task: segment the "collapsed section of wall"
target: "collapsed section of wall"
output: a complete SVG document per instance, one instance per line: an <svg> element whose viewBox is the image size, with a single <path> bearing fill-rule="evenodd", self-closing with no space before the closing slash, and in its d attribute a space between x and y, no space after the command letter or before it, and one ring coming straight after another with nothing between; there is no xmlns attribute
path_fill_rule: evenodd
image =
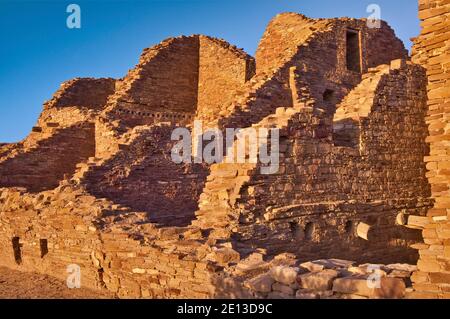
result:
<svg viewBox="0 0 450 319"><path fill-rule="evenodd" d="M97 157L106 157L117 151L117 144L121 144L120 137L131 128L141 125L150 125L163 122L185 126L191 124L195 118L210 120L216 118L223 110L223 105L240 93L240 87L254 75L254 59L241 50L221 40L205 36L194 35L189 37L170 38L155 46L145 50L141 57L139 64L132 70L118 83L116 91L109 99L107 108L96 124Z"/></svg>
<svg viewBox="0 0 450 319"><path fill-rule="evenodd" d="M430 206L428 185L422 159L428 151L425 141L426 129L424 120L425 104L425 78L421 68L399 60L388 66L381 66L363 77L367 78L338 107L335 129L342 124L343 119L352 114L340 109L357 110L354 103L346 104L354 98L362 103L362 93L364 98L363 112L352 122L359 128L355 143L350 146L335 145L332 124L323 119L310 108L292 109L292 112L278 112L259 125L280 128L280 166L277 174L263 176L256 165L223 163L214 165L204 191L200 198L200 208L195 225L210 229L217 222L222 228L212 230L217 238L232 238L236 248L242 253L258 248L266 250L269 255L289 251L303 259L335 257L344 258L358 258L360 262L375 261L391 262L398 261L415 262L418 254L407 246L421 240L418 230L406 230L396 224L396 217L399 213L423 215ZM358 224L366 224L370 230L361 238L357 231Z"/></svg>
<svg viewBox="0 0 450 319"><path fill-rule="evenodd" d="M36 166L50 185L38 185L37 179L27 179L29 184L4 184L10 186L36 187L37 195L15 188L4 189L0 198L0 243L10 248L0 252L2 263L65 278L67 264L78 263L83 268L87 287L105 288L125 297L190 297L239 296L233 278L228 278L228 266L256 249L271 255L290 250L304 260L328 256L373 261L415 261L418 255L408 247L419 239L418 231L397 227L396 215L423 215L430 206L428 185L422 158L428 151L424 141L426 129L423 117L425 108L424 75L419 67L400 61L371 70L370 66L406 56L405 50L390 28L383 22L381 30L367 30L364 21L352 19L312 20L292 13L277 17L266 32L258 51L258 74L254 76L253 58L220 40L199 36L173 38L145 51L137 67L115 84L116 90L110 95L113 81L100 81L99 100L109 99L100 117L100 100L90 107L85 100L74 98L85 88L82 81L69 84L49 109L53 111L34 131L42 137L47 136L67 153L57 152L57 162L71 167L64 172L51 168L59 177L47 176L46 163L37 163L32 150L18 163L27 169ZM196 116L221 128L280 128L280 165L277 175L260 175L258 165L216 163L207 179L208 166L175 165L170 157L170 132L177 126L189 126ZM85 139L62 139L59 130L72 129L71 120L57 109L66 110L90 129L76 131L75 135L86 133ZM2 160L8 169L20 156L10 151L14 146L2 146ZM47 158L51 150L36 142L37 156ZM60 174L76 174L60 182ZM386 42L393 47L388 53L382 47ZM95 122L95 158L93 142L93 118Z"/></svg>
<svg viewBox="0 0 450 319"><path fill-rule="evenodd" d="M64 82L52 98L52 99L44 103L44 109L69 107L74 106L81 108L85 108L97 110L101 110L105 105L109 96L114 93L116 80L108 78L101 79L89 78L76 78L71 80Z"/></svg>
<svg viewBox="0 0 450 319"><path fill-rule="evenodd" d="M171 140L171 133L177 126L165 124L148 127L138 130L129 145L123 146L114 156L97 166L92 166L83 176L82 183L90 193L98 197L105 197L116 203L130 208L136 211L147 212L149 220L162 226L187 226L194 217L194 213L197 208L197 202L207 176L208 167L206 163L199 164L189 163L174 163L171 157L171 150L177 142Z"/></svg>
<svg viewBox="0 0 450 319"><path fill-rule="evenodd" d="M0 187L24 187L30 192L36 192L55 188L62 179L73 174L78 163L83 161L95 155L94 127L94 123L80 123L69 127L56 130L51 137L41 140L33 147L24 149L13 156L9 156L0 162Z"/></svg>

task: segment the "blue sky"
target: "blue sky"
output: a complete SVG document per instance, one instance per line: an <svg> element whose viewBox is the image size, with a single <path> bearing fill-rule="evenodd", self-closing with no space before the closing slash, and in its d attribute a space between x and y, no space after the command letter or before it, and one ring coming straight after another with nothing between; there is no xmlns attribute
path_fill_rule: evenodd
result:
<svg viewBox="0 0 450 319"><path fill-rule="evenodd" d="M411 45L409 39L419 34L419 25L416 0L254 0L149 0L143 1L98 0L42 1L0 0L0 142L17 142L27 135L41 111L43 102L51 97L62 82L75 77L121 77L137 63L142 49L158 43L167 37L200 33L222 38L254 55L255 50L267 24L273 16L281 12L299 12L311 17L367 17L366 9L369 4L376 3L381 7L382 18L392 26L409 49ZM66 7L73 2L81 7L81 29L68 29L66 25Z"/></svg>

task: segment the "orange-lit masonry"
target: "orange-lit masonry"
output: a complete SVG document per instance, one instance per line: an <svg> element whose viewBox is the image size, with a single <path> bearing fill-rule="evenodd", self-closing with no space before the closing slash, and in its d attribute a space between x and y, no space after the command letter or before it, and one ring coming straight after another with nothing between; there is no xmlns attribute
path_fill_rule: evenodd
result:
<svg viewBox="0 0 450 319"><path fill-rule="evenodd" d="M52 99L46 103L36 126L23 142L0 146L0 263L11 268L39 271L65 280L69 263L81 266L83 286L111 291L121 297L290 297L339 297L355 294L346 290L346 279L356 286L360 284L351 274L365 269L341 261L298 265L307 260L330 258L348 259L360 263L419 263L413 279L416 290L408 289L411 296L449 297L443 289L448 283L447 220L445 166L445 114L438 118L448 101L448 30L438 26L448 14L449 1L431 1L430 6L420 5L425 28L416 45L413 62L391 28L384 21L379 29L368 29L365 19L311 19L295 13L278 14L270 23L259 45L255 58L221 40L199 35L172 38L144 51L138 65L122 79L76 79L64 83ZM205 126L223 129L255 127L280 129L280 170L274 175L260 175L259 164L176 164L171 161L171 131L180 126L191 127L194 120L202 120ZM401 279L417 268L390 265L383 283L396 293L391 296L379 291L359 292L370 297L404 297L405 288ZM305 287L315 272L319 273L323 287ZM309 295L302 288L332 292ZM341 273L336 268L351 273L347 279ZM292 281L293 276L304 276L302 280Z"/></svg>

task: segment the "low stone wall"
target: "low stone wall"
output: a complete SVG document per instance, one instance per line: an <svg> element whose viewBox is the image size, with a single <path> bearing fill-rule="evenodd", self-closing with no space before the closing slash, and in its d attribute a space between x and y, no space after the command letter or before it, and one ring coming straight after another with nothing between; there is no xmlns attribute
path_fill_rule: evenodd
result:
<svg viewBox="0 0 450 319"><path fill-rule="evenodd" d="M147 298L206 298L216 296L221 286L219 272L220 268L216 263L203 258L211 252L211 247L195 241L184 242L178 238L183 230L157 230L153 225L146 222L145 214L133 213L106 200L87 195L81 188L68 184L64 184L54 190L42 192L34 195L26 193L23 189L1 189L0 202L0 244L3 248L0 252L0 264L20 271L34 271L50 275L65 281L69 276L68 269L69 265L78 265L80 269L82 287L97 289L106 289L120 297ZM125 225L142 225L137 229L131 229Z"/></svg>
<svg viewBox="0 0 450 319"><path fill-rule="evenodd" d="M84 161L95 154L94 125L89 123L80 123L67 128L57 129L49 138L40 140L32 148L22 148L13 156L11 156L2 161L0 167L0 187L9 187L14 186L27 188L31 192L36 192L57 187L59 182L64 179L65 175L69 176L75 172L77 163Z"/></svg>

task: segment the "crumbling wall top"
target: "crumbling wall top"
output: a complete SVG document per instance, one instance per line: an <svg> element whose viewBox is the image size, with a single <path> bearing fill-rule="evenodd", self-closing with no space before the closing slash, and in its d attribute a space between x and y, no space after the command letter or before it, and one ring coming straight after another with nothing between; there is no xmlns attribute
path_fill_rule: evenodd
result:
<svg viewBox="0 0 450 319"><path fill-rule="evenodd" d="M82 107L99 110L103 108L106 103L108 96L114 93L116 80L111 78L102 78L98 79L92 78L75 78L63 83L53 96L52 99L44 103L44 109L68 107L73 106Z"/></svg>

